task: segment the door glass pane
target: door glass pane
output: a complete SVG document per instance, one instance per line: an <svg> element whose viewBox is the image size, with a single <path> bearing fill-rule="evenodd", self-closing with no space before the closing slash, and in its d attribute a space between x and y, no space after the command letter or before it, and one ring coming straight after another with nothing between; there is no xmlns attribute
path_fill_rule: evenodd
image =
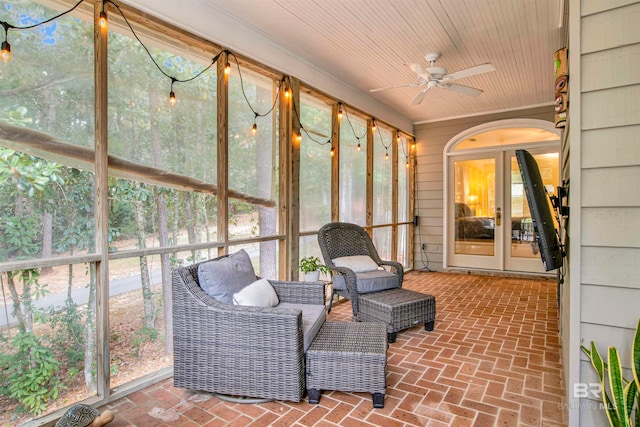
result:
<svg viewBox="0 0 640 427"><path fill-rule="evenodd" d="M512 155L511 162L511 257L526 258L539 258L539 250L536 241L530 212L516 158ZM543 182L549 193L554 193L559 180L559 153L546 153L544 154L534 154L533 156L538 165Z"/></svg>
<svg viewBox="0 0 640 427"><path fill-rule="evenodd" d="M494 244L495 190L495 159L488 159L463 160L454 162L454 184L455 204L454 208L455 226L455 253L472 255L493 256L495 251Z"/></svg>

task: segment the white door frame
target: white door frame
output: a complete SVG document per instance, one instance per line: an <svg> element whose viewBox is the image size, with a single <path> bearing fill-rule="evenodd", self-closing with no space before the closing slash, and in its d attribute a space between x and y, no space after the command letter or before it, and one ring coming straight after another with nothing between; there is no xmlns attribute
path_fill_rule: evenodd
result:
<svg viewBox="0 0 640 427"><path fill-rule="evenodd" d="M480 153L484 151L496 151L497 146L491 147L483 147L476 150L472 149L454 153L454 149L457 144L477 134L495 130L511 128L536 128L552 132L558 135L558 139L560 139L560 132L555 126L553 122L544 120L527 118L517 118L515 119L509 119L493 121L475 126L460 132L448 141L443 150L443 259L443 269L449 268L449 228L447 223L447 219L449 214L449 200L450 196L449 185L449 158L462 153L468 154L476 152ZM523 144L515 144L510 146L500 146L501 150L520 147ZM533 140L531 144L536 144Z"/></svg>

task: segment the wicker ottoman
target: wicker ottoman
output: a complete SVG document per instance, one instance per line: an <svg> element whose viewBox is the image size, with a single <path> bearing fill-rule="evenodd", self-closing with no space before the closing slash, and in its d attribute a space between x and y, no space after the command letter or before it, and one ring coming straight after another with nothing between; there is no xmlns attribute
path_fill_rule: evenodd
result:
<svg viewBox="0 0 640 427"><path fill-rule="evenodd" d="M404 330L424 322L425 330L430 331L434 329L436 310L436 302L434 296L400 288L391 290L359 295L359 307L358 320L365 322L384 322L387 326L389 344L395 342L397 331Z"/></svg>
<svg viewBox="0 0 640 427"><path fill-rule="evenodd" d="M371 392L374 408L383 408L386 388L386 352L387 348L386 329L384 324L376 322L325 322L323 326L314 339L306 353L306 384L309 403L319 403L321 390L336 390L352 392Z"/></svg>

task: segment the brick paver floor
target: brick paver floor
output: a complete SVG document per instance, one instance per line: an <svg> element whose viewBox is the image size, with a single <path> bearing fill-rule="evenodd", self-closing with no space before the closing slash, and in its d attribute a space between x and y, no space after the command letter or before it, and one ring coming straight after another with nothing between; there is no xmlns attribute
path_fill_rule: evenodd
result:
<svg viewBox="0 0 640 427"><path fill-rule="evenodd" d="M171 378L107 405L117 415L109 427L136 426L361 426L565 426L563 386L555 280L536 278L516 278L447 273L410 272L405 275L404 288L436 295L437 307L435 330L427 333L422 325L398 333L396 343L390 344L388 352L387 392L384 409L373 409L370 393L323 392L319 405L278 401L260 404L241 404L225 402L210 394L174 388ZM347 301L336 304L327 319L333 321L350 321L352 305Z"/></svg>

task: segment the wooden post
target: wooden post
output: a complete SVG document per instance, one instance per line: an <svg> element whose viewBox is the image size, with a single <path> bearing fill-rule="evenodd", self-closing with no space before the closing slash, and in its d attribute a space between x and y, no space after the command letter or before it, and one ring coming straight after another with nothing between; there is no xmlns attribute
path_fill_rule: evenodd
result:
<svg viewBox="0 0 640 427"><path fill-rule="evenodd" d="M102 257L96 263L96 366L97 394L103 398L109 398L110 392L109 315L108 226L109 207L108 202L108 67L108 31L99 25L99 15L102 10L102 0L94 0L94 67L95 101L95 191L96 252Z"/></svg>
<svg viewBox="0 0 640 427"><path fill-rule="evenodd" d="M397 129L392 132L391 152L392 168L392 199L391 203L392 215L392 225L391 246L391 260L397 260L398 252L398 208L399 210L398 201L399 200L398 193L398 182L399 184L398 175L398 164L400 144L396 142L399 140L399 133Z"/></svg>
<svg viewBox="0 0 640 427"><path fill-rule="evenodd" d="M220 54L217 61L217 127L218 131L217 136L217 186L218 190L217 211L218 216L217 227L217 239L224 242L224 246L218 249L218 255L223 255L228 252L228 173L228 76L225 72L225 67L228 61L228 55L226 51Z"/></svg>
<svg viewBox="0 0 640 427"><path fill-rule="evenodd" d="M375 122L375 119L371 118L367 120L367 133L366 131L367 142L366 177L366 226L369 227L368 231L371 237L373 237L373 230L370 228L373 224L373 179L374 157L374 140L375 132L372 131L372 126ZM376 132L380 132L379 128Z"/></svg>
<svg viewBox="0 0 640 427"><path fill-rule="evenodd" d="M331 160L331 221L335 222L339 221L340 209L339 211L340 202L340 134L341 122L338 115L342 107L340 103L333 105L332 112L332 128L331 147L334 154Z"/></svg>

